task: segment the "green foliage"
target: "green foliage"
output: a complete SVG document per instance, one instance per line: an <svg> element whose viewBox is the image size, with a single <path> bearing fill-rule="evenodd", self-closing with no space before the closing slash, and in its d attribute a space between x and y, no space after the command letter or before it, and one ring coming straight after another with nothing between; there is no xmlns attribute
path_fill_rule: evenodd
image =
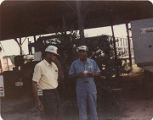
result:
<svg viewBox="0 0 153 120"><path fill-rule="evenodd" d="M114 50L112 39L112 37L104 35L103 35L99 37L95 37L86 39L87 46L89 47L89 57L90 57L96 61L101 70L103 75L108 78L112 78L115 74L116 77L116 75L120 75L120 73L126 72L125 69L125 68L122 64L121 60L117 54L116 59L115 61L115 57Z"/></svg>
<svg viewBox="0 0 153 120"><path fill-rule="evenodd" d="M122 64L121 60L120 60L118 55L116 61L115 59L114 48L113 46L112 37L105 35L104 35L97 37L85 38L84 40L89 49L88 56L89 54L89 57L95 60L100 68L102 72L102 74L108 78L112 78L114 75L118 74L125 72L125 68ZM72 62L73 61L78 58L78 54L76 50L80 43L79 37L77 36L76 32L70 32L69 34L63 33L56 33L58 34L52 37L48 37L38 40L40 46L40 42L44 44L45 47L51 44L54 45L56 45L59 49L59 54L60 54L59 58L63 67L66 76Z"/></svg>

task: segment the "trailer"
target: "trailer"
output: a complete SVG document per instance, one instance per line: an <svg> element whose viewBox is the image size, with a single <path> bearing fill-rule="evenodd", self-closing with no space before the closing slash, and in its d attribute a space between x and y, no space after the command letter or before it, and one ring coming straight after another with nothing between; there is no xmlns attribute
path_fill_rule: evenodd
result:
<svg viewBox="0 0 153 120"><path fill-rule="evenodd" d="M153 72L153 18L148 18L150 19L144 19L132 21L131 24L132 36L133 42L135 63L139 66L143 68L148 71Z"/></svg>

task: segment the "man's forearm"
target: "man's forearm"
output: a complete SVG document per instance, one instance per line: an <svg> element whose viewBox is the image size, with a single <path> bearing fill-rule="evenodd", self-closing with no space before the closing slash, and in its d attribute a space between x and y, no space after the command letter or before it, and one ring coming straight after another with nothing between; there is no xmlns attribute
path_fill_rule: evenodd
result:
<svg viewBox="0 0 153 120"><path fill-rule="evenodd" d="M33 90L34 99L35 103L39 101L39 97L37 93L38 87L37 88L37 83L36 82L32 82Z"/></svg>
<svg viewBox="0 0 153 120"><path fill-rule="evenodd" d="M34 101L35 105L38 110L43 111L43 109L44 109L42 104L37 93L38 87L37 88L37 83L35 82L31 83L33 84L33 89L34 97Z"/></svg>
<svg viewBox="0 0 153 120"><path fill-rule="evenodd" d="M99 72L97 73L93 73L93 77L100 77L101 75L101 73Z"/></svg>
<svg viewBox="0 0 153 120"><path fill-rule="evenodd" d="M69 75L70 80L71 79L75 79L79 77L79 75L77 74L73 74L75 75Z"/></svg>

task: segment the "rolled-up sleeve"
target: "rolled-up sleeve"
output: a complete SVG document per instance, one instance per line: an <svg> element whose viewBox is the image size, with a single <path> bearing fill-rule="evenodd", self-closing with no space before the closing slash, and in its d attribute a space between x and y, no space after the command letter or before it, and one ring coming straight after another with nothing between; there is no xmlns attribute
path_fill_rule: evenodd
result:
<svg viewBox="0 0 153 120"><path fill-rule="evenodd" d="M9 67L11 65L13 65L9 57L8 59L8 63Z"/></svg>
<svg viewBox="0 0 153 120"><path fill-rule="evenodd" d="M36 82L40 82L39 81L41 78L41 69L39 65L37 64L34 69L33 77L32 80Z"/></svg>
<svg viewBox="0 0 153 120"><path fill-rule="evenodd" d="M98 66L96 62L94 61L93 60L94 66L94 73L98 73L101 72L101 71Z"/></svg>

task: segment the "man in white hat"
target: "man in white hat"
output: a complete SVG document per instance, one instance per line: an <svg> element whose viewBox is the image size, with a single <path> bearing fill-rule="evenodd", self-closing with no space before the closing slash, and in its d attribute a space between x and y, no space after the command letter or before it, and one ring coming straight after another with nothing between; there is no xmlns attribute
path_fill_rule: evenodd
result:
<svg viewBox="0 0 153 120"><path fill-rule="evenodd" d="M56 46L50 45L45 50L45 59L38 63L35 67L32 80L33 80L33 84L34 98L36 107L41 111L45 110L44 111L46 115L49 120L57 120L58 113L59 109L59 97L57 89L58 85L58 77L59 77L63 78L63 74L59 63L56 57L56 56L60 55L57 53L57 49L58 50ZM43 96L39 97L37 91L38 93L38 85L43 92Z"/></svg>
<svg viewBox="0 0 153 120"><path fill-rule="evenodd" d="M69 77L77 80L77 84L76 89L77 100L79 111L79 120L88 120L87 109L88 107L90 115L89 113L90 120L98 120L97 111L96 109L97 103L96 104L97 98L97 93L96 86L94 81L94 77L96 77L100 76L100 70L98 66L95 61L89 58L87 58L87 53L88 49L87 46L83 45L78 47L79 57L79 59L75 60L72 64L69 71Z"/></svg>

